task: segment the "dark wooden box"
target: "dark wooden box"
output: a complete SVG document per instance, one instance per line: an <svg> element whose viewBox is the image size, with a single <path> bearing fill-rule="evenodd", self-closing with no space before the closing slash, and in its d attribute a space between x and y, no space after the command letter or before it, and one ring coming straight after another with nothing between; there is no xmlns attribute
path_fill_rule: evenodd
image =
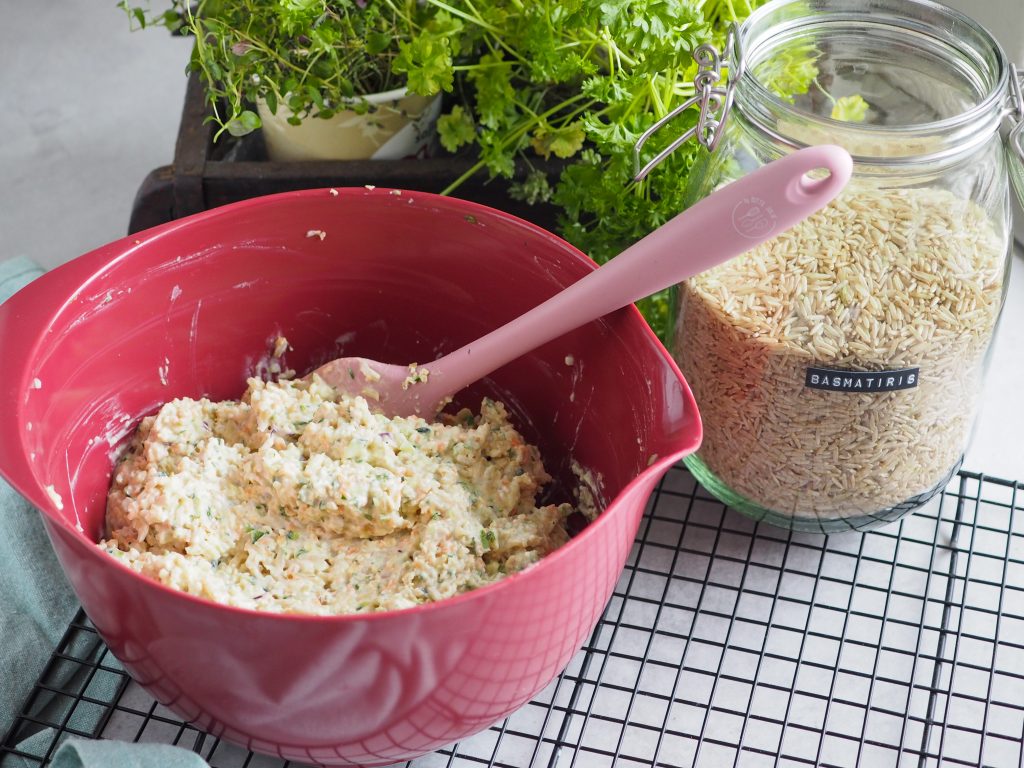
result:
<svg viewBox="0 0 1024 768"><path fill-rule="evenodd" d="M259 131L239 139L224 136L214 144L214 125L206 120L209 114L201 82L194 73L188 82L173 164L157 168L148 174L136 195L129 224L129 234L172 220L222 205L261 195L306 188L359 186L368 185L438 193L472 167L475 158L469 154L450 155L440 148L436 157L426 159L346 161L276 162L269 161ZM507 181L500 179L489 180L486 171L472 177L457 189L455 196L499 208L549 229L555 229L557 209L547 204L530 205L509 197ZM539 166L554 177L558 168L541 162ZM517 177L522 178L528 169L517 166Z"/></svg>

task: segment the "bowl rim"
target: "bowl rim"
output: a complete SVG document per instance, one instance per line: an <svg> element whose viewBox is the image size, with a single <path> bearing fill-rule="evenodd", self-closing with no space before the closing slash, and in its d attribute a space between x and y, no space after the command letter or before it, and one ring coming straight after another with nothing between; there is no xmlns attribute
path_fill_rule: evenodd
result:
<svg viewBox="0 0 1024 768"><path fill-rule="evenodd" d="M429 613L486 597L511 588L516 583L550 569L551 564L566 558L610 524L619 500L635 492L638 486L648 483L699 446L702 435L701 419L691 390L677 364L633 304L623 308L630 323L639 323L642 332L681 387L685 410L693 415L696 428L689 440L652 462L605 504L595 519L563 545L526 568L489 584L445 598L400 609L344 614L316 614L267 611L230 605L174 588L135 570L102 550L99 544L55 510L54 500L45 494L47 504L35 504L48 523L62 529L77 546L84 547L88 554L141 582L144 588L155 588L169 597L190 601L204 610L225 611L252 619L303 623L383 621ZM591 271L598 269L596 262L563 238L517 216L477 202L419 191L367 185L363 187L326 187L296 190L254 197L197 213L130 235L88 252L53 270L51 274L86 257L103 255L102 262L67 294L54 301L55 314L63 310L69 301L104 270L142 250L151 242L170 236L179 229L279 203L328 195L336 199L342 196L378 197L388 201L420 199L442 209L500 219L533 239L547 242ZM12 420L19 425L23 420L24 401L18 400ZM31 481L43 492L41 483L32 472ZM18 452L25 455L25 444L19 439ZM22 378L26 384L30 369L26 366ZM37 342L48 332L44 328Z"/></svg>

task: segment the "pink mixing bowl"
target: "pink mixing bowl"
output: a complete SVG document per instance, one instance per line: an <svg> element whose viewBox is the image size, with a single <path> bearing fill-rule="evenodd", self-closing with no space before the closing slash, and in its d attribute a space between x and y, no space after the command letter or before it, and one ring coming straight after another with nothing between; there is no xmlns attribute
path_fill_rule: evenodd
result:
<svg viewBox="0 0 1024 768"><path fill-rule="evenodd" d="M0 472L38 507L64 571L100 634L131 675L159 701L202 729L256 751L323 765L382 765L415 757L485 728L527 702L562 669L596 623L624 564L648 496L667 468L698 445L702 430L692 395L676 366L632 306L579 329L498 371L458 399L475 407L484 393L506 401L567 495L572 458L598 477L605 508L599 518L541 563L496 584L439 603L395 612L329 618L262 613L226 607L172 590L131 571L99 550L112 461L140 418L174 397L238 398L280 333L293 345L284 362L301 373L338 355L361 355L391 363L428 362L523 312L595 268L589 259L555 236L500 211L421 193L359 189L290 192L226 206L114 242L48 273L0 307L0 398L6 404L0 422Z"/></svg>

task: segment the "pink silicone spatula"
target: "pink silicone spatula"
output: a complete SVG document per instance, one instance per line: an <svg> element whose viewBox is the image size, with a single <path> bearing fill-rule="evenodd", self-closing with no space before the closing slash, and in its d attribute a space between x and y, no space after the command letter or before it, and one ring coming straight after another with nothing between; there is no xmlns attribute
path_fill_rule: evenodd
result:
<svg viewBox="0 0 1024 768"><path fill-rule="evenodd" d="M806 148L775 161L718 190L640 240L619 255L528 312L480 338L418 369L354 357L333 360L313 372L343 393L368 397L372 406L387 415L433 417L449 396L529 351L584 324L721 263L785 231L828 204L845 186L852 172L852 159L840 146L825 145ZM828 171L828 175L807 175L818 169Z"/></svg>

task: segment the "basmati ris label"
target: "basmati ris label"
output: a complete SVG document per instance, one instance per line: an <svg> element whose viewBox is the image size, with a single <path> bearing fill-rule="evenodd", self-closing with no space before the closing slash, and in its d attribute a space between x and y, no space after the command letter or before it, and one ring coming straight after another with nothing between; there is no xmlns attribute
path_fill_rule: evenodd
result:
<svg viewBox="0 0 1024 768"><path fill-rule="evenodd" d="M808 367L806 373L805 386L809 388L838 392L887 392L915 388L919 379L919 367L893 370L871 371L851 371Z"/></svg>

